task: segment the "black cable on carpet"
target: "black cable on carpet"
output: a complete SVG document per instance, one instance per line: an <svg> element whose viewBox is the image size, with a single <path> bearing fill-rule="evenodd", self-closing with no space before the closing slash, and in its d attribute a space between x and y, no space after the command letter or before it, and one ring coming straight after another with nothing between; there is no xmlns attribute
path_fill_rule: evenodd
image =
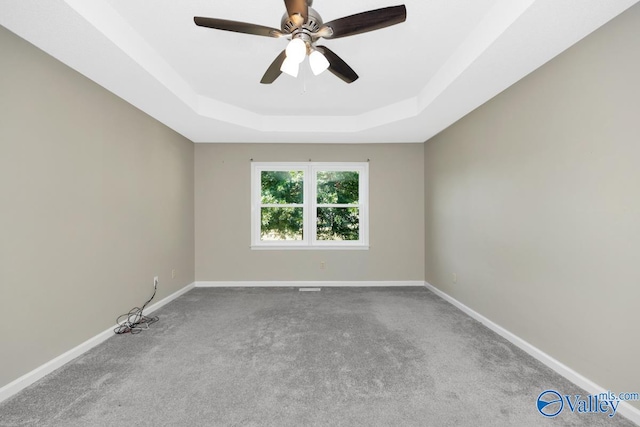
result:
<svg viewBox="0 0 640 427"><path fill-rule="evenodd" d="M154 291L152 296L144 304L141 308L135 307L125 314L120 315L117 319L116 322L118 326L114 330L115 334L125 334L127 333L136 334L148 329L150 325L158 321L159 320L158 316L150 317L143 315L143 311L155 296L157 289L157 281L154 281Z"/></svg>

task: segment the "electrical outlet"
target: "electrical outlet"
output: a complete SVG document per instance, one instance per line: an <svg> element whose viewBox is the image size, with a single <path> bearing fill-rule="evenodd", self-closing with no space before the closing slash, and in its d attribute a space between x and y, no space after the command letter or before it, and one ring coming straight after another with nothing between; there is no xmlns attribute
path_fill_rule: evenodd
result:
<svg viewBox="0 0 640 427"><path fill-rule="evenodd" d="M326 267L326 263L325 261L321 261L320 264L320 269L325 269Z"/></svg>
<svg viewBox="0 0 640 427"><path fill-rule="evenodd" d="M154 287L157 287L159 281L158 276L155 276L154 279Z"/></svg>
<svg viewBox="0 0 640 427"><path fill-rule="evenodd" d="M453 283L457 283L457 274L455 273L453 273L452 276Z"/></svg>
<svg viewBox="0 0 640 427"><path fill-rule="evenodd" d="M177 277L176 276L176 270L174 269L172 269L171 276L173 278Z"/></svg>

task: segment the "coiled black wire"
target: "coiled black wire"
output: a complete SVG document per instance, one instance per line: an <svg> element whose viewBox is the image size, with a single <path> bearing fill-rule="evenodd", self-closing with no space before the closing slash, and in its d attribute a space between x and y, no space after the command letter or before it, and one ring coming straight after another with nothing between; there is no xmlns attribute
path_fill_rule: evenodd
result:
<svg viewBox="0 0 640 427"><path fill-rule="evenodd" d="M151 297L144 304L141 308L135 307L125 314L120 315L117 319L116 322L118 326L114 330L115 334L124 334L128 333L135 334L142 332L144 330L149 329L149 326L159 320L158 316L149 317L142 314L149 302L154 298L157 291L157 283L154 282L154 291Z"/></svg>

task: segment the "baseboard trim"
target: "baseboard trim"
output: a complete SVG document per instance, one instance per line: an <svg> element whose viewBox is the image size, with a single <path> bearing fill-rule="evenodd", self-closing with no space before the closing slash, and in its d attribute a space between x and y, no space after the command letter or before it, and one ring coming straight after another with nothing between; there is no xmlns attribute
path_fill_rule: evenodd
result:
<svg viewBox="0 0 640 427"><path fill-rule="evenodd" d="M100 333L61 355L51 360L4 386L0 390L0 403L14 395L35 382L98 345L114 335L115 325ZM162 307L195 287L195 281L145 309L145 314L150 313Z"/></svg>
<svg viewBox="0 0 640 427"><path fill-rule="evenodd" d="M226 287L294 287L298 288L313 287L398 287L417 286L424 287L424 281L195 281L195 287L200 288L215 287L213 288Z"/></svg>
<svg viewBox="0 0 640 427"><path fill-rule="evenodd" d="M607 390L562 363L526 341L457 300L429 283L425 281L425 286L435 294L456 307L515 345L530 355L578 386L582 388L592 395L607 392ZM623 416L636 424L640 425L640 409L636 408L627 402L620 402L617 413Z"/></svg>

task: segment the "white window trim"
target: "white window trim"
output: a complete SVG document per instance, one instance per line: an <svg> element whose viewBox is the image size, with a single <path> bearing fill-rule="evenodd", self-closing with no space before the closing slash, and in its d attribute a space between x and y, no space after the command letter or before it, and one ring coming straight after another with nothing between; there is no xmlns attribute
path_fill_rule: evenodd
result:
<svg viewBox="0 0 640 427"><path fill-rule="evenodd" d="M251 162L251 249L256 250L369 250L369 203L368 196L369 166L368 162ZM317 200L315 196L317 171L359 171L359 201L358 205L360 222L359 231L360 241L321 241L316 239L316 222ZM303 207L303 221L304 239L300 241L264 241L260 240L261 224L260 212L261 206L261 171L288 171L296 170L303 171L304 188ZM289 205L277 205L284 208Z"/></svg>

